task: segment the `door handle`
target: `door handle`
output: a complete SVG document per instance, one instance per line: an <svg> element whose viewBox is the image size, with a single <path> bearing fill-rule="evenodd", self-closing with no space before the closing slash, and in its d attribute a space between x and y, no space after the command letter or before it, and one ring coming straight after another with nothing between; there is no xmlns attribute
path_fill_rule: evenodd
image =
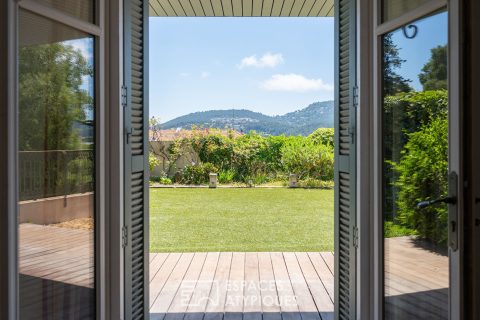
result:
<svg viewBox="0 0 480 320"><path fill-rule="evenodd" d="M449 204L448 213L448 239L449 247L455 252L458 248L458 208L457 204L458 176L453 170L449 175L448 180L449 195L445 197L441 197L437 199L432 200L428 200L422 201L417 204L417 208L422 209L438 203L445 203Z"/></svg>
<svg viewBox="0 0 480 320"><path fill-rule="evenodd" d="M446 196L448 197L443 197L433 200L428 200L422 201L417 204L417 208L421 209L439 203L456 204L457 200L457 198L456 197Z"/></svg>

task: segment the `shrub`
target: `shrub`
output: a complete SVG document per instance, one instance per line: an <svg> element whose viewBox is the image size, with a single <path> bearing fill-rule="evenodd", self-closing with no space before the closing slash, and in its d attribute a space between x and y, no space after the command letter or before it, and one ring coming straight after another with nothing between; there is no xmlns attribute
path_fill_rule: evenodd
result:
<svg viewBox="0 0 480 320"><path fill-rule="evenodd" d="M396 223L392 221L385 221L384 224L384 237L386 238L397 237L414 235L416 234L415 230L409 228L398 223Z"/></svg>
<svg viewBox="0 0 480 320"><path fill-rule="evenodd" d="M288 172L297 174L300 179L307 177L322 180L333 180L334 167L333 169L334 159L333 148L329 146L315 143L309 139L301 139L301 137L297 137L296 139L290 139L282 148L282 162L285 168Z"/></svg>
<svg viewBox="0 0 480 320"><path fill-rule="evenodd" d="M226 168L231 161L233 150L232 138L223 136L218 130L211 130L208 135L201 132L198 132L191 138L189 140L194 150L198 153L200 160L204 163L210 163L216 166L217 168L222 169Z"/></svg>
<svg viewBox="0 0 480 320"><path fill-rule="evenodd" d="M254 183L256 185L260 185L265 183L269 181L269 179L267 175L263 174L258 174L254 176L253 179L251 179Z"/></svg>
<svg viewBox="0 0 480 320"><path fill-rule="evenodd" d="M181 182L187 184L205 184L209 182L209 173L217 172L217 168L213 164L209 163L201 163L199 164L189 165L185 166L182 172L182 178Z"/></svg>
<svg viewBox="0 0 480 320"><path fill-rule="evenodd" d="M160 161L153 153L149 153L149 169L152 173L155 168L156 167L160 165Z"/></svg>
<svg viewBox="0 0 480 320"><path fill-rule="evenodd" d="M402 132L395 132L392 130L385 130L384 140L385 152L385 158L395 161L399 161L401 156L398 150L401 150L403 146L408 140L408 134L417 131L422 126L428 124L433 120L439 118L446 118L448 109L448 92L445 90L438 90L434 91L412 92L386 97L384 104L384 117L385 121L384 128L401 128Z"/></svg>
<svg viewBox="0 0 480 320"><path fill-rule="evenodd" d="M161 177L159 181L160 184L169 185L173 184L173 183L171 179L167 177Z"/></svg>
<svg viewBox="0 0 480 320"><path fill-rule="evenodd" d="M219 172L219 183L241 182L246 183L250 181L258 184L281 179L285 180L291 171L313 179L333 180L333 129L321 129L315 135L307 137L299 136L263 136L254 132L243 134L232 132L226 133L216 129L208 130L193 130L191 137L179 139L172 144L168 150L169 154L167 158L172 163L191 148L197 153L201 163L210 164ZM208 182L208 175L199 164L195 166L189 166L175 176L175 181L185 183L189 181L205 181L201 183ZM168 172L175 172L174 168L169 167Z"/></svg>
<svg viewBox="0 0 480 320"><path fill-rule="evenodd" d="M314 188L329 189L333 189L334 187L334 182L330 180L331 181L325 181L309 178L307 178L302 180L298 181L297 186L303 188Z"/></svg>
<svg viewBox="0 0 480 320"><path fill-rule="evenodd" d="M261 157L261 150L265 150L266 146L266 139L263 137L253 132L242 136L236 139L233 150L233 156L231 166L231 168L235 170L235 177L237 181L247 182L255 176L259 174L266 173L268 169L268 164Z"/></svg>
<svg viewBox="0 0 480 320"><path fill-rule="evenodd" d="M218 182L224 184L233 182L233 181L235 174L234 170L228 169L229 170L224 170L220 171L218 175Z"/></svg>
<svg viewBox="0 0 480 320"><path fill-rule="evenodd" d="M398 175L398 179L394 182L394 186L398 188L398 220L405 226L416 231L421 238L428 239L436 243L446 243L448 237L447 230L447 221L448 211L445 204L440 204L421 209L417 209L417 203L425 199L433 199L448 195L448 189L448 122L446 117L439 117L424 125L416 132L408 133L408 141L401 153L401 160L397 163L392 163L393 169Z"/></svg>
<svg viewBox="0 0 480 320"><path fill-rule="evenodd" d="M333 147L334 145L334 129L332 128L319 128L316 130L307 137L315 142L315 143L320 144L327 145Z"/></svg>

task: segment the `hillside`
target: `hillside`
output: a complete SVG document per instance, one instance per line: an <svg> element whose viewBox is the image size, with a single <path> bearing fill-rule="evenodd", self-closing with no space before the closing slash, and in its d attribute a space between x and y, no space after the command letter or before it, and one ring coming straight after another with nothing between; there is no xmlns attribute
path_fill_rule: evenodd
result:
<svg viewBox="0 0 480 320"><path fill-rule="evenodd" d="M233 128L242 132L247 132L253 130L263 134L277 135L281 134L292 135L307 135L311 133L316 129L322 127L333 127L333 101L325 101L311 104L306 108L278 116L270 116L244 109L238 110L214 110L191 113L174 119L162 124L160 129L173 129L177 128L190 129L194 126L209 128Z"/></svg>

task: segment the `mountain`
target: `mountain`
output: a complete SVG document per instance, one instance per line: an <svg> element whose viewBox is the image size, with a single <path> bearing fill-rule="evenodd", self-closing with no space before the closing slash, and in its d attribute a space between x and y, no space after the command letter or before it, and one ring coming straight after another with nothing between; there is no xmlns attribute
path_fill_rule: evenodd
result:
<svg viewBox="0 0 480 320"><path fill-rule="evenodd" d="M244 109L238 110L233 109L227 110L214 110L191 113L183 116L178 117L162 124L160 129L173 129L177 128L190 129L194 126L209 128L233 128L239 131L246 132L253 130L259 133L273 135L278 135L282 134L291 135L307 135L311 133L316 129L322 127L333 127L333 112L334 106L333 101L325 101L323 102L316 102L303 109L277 116L270 116Z"/></svg>

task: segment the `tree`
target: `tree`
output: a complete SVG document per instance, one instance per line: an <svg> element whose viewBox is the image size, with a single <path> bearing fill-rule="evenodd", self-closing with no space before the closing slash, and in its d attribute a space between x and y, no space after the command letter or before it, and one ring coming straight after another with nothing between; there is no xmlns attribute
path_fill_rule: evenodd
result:
<svg viewBox="0 0 480 320"><path fill-rule="evenodd" d="M93 76L93 68L79 50L76 50L73 46L61 43L39 45L22 47L19 51L19 103L20 107L19 118L20 123L19 130L19 144L20 150L48 150L75 149L81 146L80 134L73 127L75 122L85 122L87 106L93 104L93 99L83 87L84 77Z"/></svg>
<svg viewBox="0 0 480 320"><path fill-rule="evenodd" d="M161 125L160 120L152 116L149 121L149 132L150 136L149 137L150 141L160 141L161 139Z"/></svg>
<svg viewBox="0 0 480 320"><path fill-rule="evenodd" d="M404 78L397 73L396 70L401 68L402 65L406 60L401 59L399 55L399 49L393 42L392 38L392 34L389 34L384 37L383 44L383 51L384 49L383 58L383 63L384 79L383 83L384 87L384 95L387 96L395 95L395 94L403 92L410 92L412 89L409 84L410 80Z"/></svg>
<svg viewBox="0 0 480 320"><path fill-rule="evenodd" d="M447 89L447 45L442 46L438 46L431 49L431 56L430 60L426 63L422 69L422 71L419 75L419 80L423 87L423 91L430 90Z"/></svg>

